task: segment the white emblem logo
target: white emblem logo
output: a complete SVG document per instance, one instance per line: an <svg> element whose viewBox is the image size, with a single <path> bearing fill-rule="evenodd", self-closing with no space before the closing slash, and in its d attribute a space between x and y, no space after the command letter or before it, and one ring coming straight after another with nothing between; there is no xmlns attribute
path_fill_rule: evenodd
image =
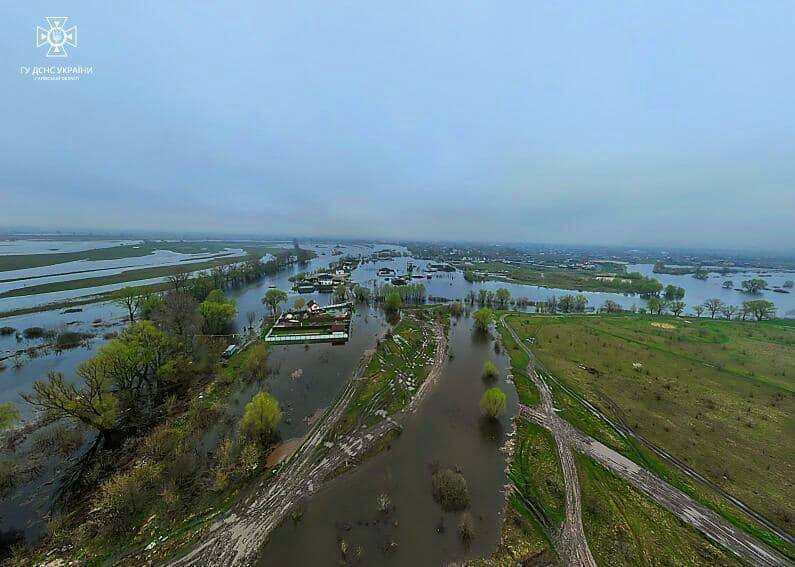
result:
<svg viewBox="0 0 795 567"><path fill-rule="evenodd" d="M47 30L37 25L36 34L36 48L40 47L44 45L49 45L46 57L68 57L65 46L77 47L77 26L73 26L68 29L64 27L69 17L45 17L50 27Z"/></svg>

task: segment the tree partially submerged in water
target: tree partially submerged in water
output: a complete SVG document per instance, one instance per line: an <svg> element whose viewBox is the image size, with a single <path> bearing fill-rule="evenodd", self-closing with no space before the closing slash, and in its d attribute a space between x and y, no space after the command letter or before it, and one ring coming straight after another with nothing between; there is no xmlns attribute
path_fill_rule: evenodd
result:
<svg viewBox="0 0 795 567"><path fill-rule="evenodd" d="M246 379L253 380L262 380L267 377L268 369L267 365L268 351L266 344L259 343L251 346L248 350L246 360L243 366L243 372Z"/></svg>
<svg viewBox="0 0 795 567"><path fill-rule="evenodd" d="M241 420L241 429L243 433L251 439L257 441L262 444L266 444L281 421L282 417L282 413L278 401L268 393L263 391L256 394L248 404L246 404L243 416Z"/></svg>
<svg viewBox="0 0 795 567"><path fill-rule="evenodd" d="M433 497L445 511L462 511L468 507L470 498L466 481L462 474L453 470L445 467L434 472L432 479Z"/></svg>
<svg viewBox="0 0 795 567"><path fill-rule="evenodd" d="M385 308L388 312L393 313L397 313L400 309L402 305L402 300L398 292L394 291L387 298L385 304Z"/></svg>
<svg viewBox="0 0 795 567"><path fill-rule="evenodd" d="M139 310L152 301L155 296L153 293L144 287L138 286L130 286L115 291L111 296L113 302L127 310L129 319L132 324L135 320L135 317Z"/></svg>
<svg viewBox="0 0 795 567"><path fill-rule="evenodd" d="M356 301L361 302L366 302L370 300L371 294L370 289L361 285L357 284L353 286L352 292Z"/></svg>
<svg viewBox="0 0 795 567"><path fill-rule="evenodd" d="M469 545L474 538L475 535L474 522L471 514L467 511L462 514L459 520L458 527L458 534L464 544Z"/></svg>
<svg viewBox="0 0 795 567"><path fill-rule="evenodd" d="M486 380L491 380L495 379L498 375L498 370L494 363L490 360L486 360L483 365L481 377Z"/></svg>
<svg viewBox="0 0 795 567"><path fill-rule="evenodd" d="M486 307L484 307L474 312L473 317L475 324L475 329L481 332L486 332L489 326L495 319L493 311Z"/></svg>
<svg viewBox="0 0 795 567"><path fill-rule="evenodd" d="M498 288L495 293L496 301L498 305L501 309L505 309L507 307L510 300L510 293L508 289L504 288Z"/></svg>
<svg viewBox="0 0 795 567"><path fill-rule="evenodd" d="M66 417L74 419L105 433L122 430L130 425L143 425L165 393L183 375L176 370L184 366L176 361L179 356L175 343L150 321L140 321L131 325L119 338L111 340L101 347L97 354L79 365L76 372L81 381L77 383L67 381L61 373L50 372L47 379L34 382L32 393L22 395L26 401L56 417Z"/></svg>
<svg viewBox="0 0 795 567"><path fill-rule="evenodd" d="M484 393L480 401L480 406L483 414L490 419L496 419L504 413L506 409L506 396L499 388L494 387L487 390Z"/></svg>
<svg viewBox="0 0 795 567"><path fill-rule="evenodd" d="M748 293L755 294L767 288L767 284L766 280L758 278L752 278L754 279L745 280L741 282L742 288Z"/></svg>

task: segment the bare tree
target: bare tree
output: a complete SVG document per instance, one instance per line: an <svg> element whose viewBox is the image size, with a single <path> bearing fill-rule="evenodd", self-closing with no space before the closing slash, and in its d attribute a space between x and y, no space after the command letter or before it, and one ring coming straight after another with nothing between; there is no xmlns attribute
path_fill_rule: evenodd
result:
<svg viewBox="0 0 795 567"><path fill-rule="evenodd" d="M705 301L704 306L710 313L711 318L714 319L716 314L724 305L721 299L716 298L712 298Z"/></svg>
<svg viewBox="0 0 795 567"><path fill-rule="evenodd" d="M154 316L154 320L161 328L174 335L181 337L186 337L190 334L194 334L201 324L200 316L197 311L198 304L193 297L185 293L170 291L164 295L161 303Z"/></svg>
<svg viewBox="0 0 795 567"><path fill-rule="evenodd" d="M130 322L133 323L135 320L135 316L142 304L145 295L141 288L135 287L125 287L113 293L112 297L114 302L115 303L127 309Z"/></svg>
<svg viewBox="0 0 795 567"><path fill-rule="evenodd" d="M705 309L706 308L702 305L697 305L693 307L693 309L696 314L696 316L700 318L700 317L703 313Z"/></svg>
<svg viewBox="0 0 795 567"><path fill-rule="evenodd" d="M721 312L726 319L729 320L733 318L738 309L736 305L725 305L721 310Z"/></svg>
<svg viewBox="0 0 795 567"><path fill-rule="evenodd" d="M184 288L190 278L190 273L186 271L181 271L169 276L168 280L172 287L175 292L181 292Z"/></svg>

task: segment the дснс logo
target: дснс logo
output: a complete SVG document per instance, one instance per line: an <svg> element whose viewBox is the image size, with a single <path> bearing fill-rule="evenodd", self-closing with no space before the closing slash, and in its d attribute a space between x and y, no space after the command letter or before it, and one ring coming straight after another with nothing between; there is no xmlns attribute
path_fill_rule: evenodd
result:
<svg viewBox="0 0 795 567"><path fill-rule="evenodd" d="M46 57L68 57L65 47L67 45L77 48L77 26L73 26L67 29L63 28L69 17L45 17L50 27L47 30L37 25L36 34L36 48L46 45L50 45Z"/></svg>

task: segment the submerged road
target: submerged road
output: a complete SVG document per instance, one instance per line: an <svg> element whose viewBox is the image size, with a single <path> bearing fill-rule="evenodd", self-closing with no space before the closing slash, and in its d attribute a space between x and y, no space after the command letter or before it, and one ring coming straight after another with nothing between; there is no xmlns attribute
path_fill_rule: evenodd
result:
<svg viewBox="0 0 795 567"><path fill-rule="evenodd" d="M540 393L541 403L540 407L531 407L520 404L519 411L520 416L541 426L550 431L557 443L566 486L566 516L563 528L559 537L560 555L566 565L595 565L582 529L580 509L580 493L576 468L573 461L572 450L576 450L590 457L665 508L687 524L693 527L706 537L752 565L770 567L784 566L793 564L776 551L736 527L722 517L695 501L689 496L627 458L577 429L554 412L550 387L535 371L533 353L521 340L511 326L505 323L503 315L501 322L510 333L516 342L530 357L527 371Z"/></svg>
<svg viewBox="0 0 795 567"><path fill-rule="evenodd" d="M172 566L192 566L223 565L228 567L254 565L261 549L270 534L299 502L313 494L337 470L361 459L365 453L389 432L400 429L400 421L417 410L421 402L441 376L447 347L446 337L443 326L435 322L431 324L436 345L432 366L427 376L408 405L398 413L361 432L349 436L337 442L323 459L318 462L316 452L338 422L355 393L357 380L362 379L373 351L367 351L341 394L309 433L306 440L269 484L261 483L260 489L245 499L224 517L211 525L199 543L185 555L173 561Z"/></svg>

